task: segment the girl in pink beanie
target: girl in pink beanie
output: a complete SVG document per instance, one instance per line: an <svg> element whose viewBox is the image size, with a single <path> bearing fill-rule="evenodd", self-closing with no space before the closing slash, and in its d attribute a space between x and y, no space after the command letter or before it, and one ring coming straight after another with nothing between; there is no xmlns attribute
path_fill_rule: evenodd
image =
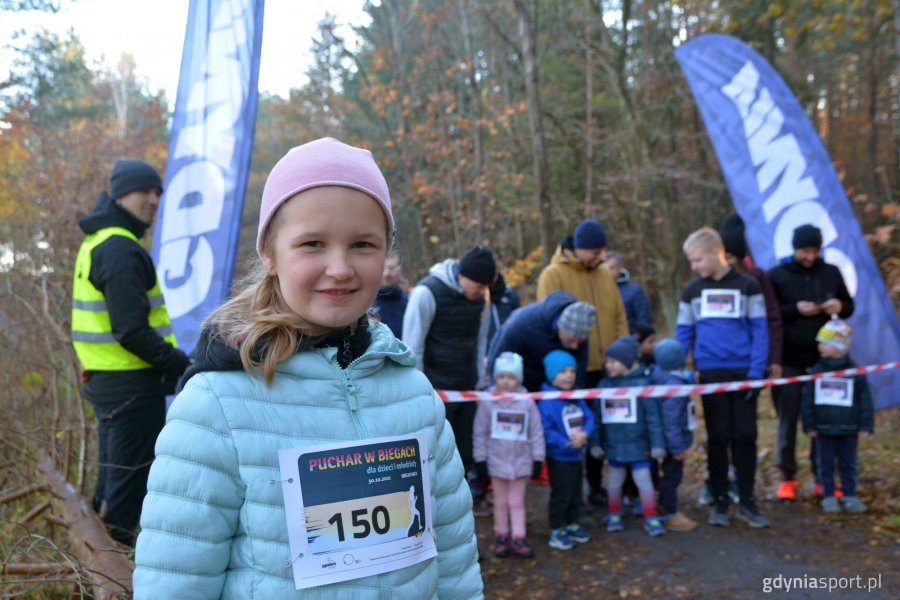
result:
<svg viewBox="0 0 900 600"><path fill-rule="evenodd" d="M481 598L482 588L469 494L452 432L446 423L443 404L424 375L415 368L415 356L383 325L366 318L379 288L385 261L392 248L394 226L388 186L371 153L327 137L293 148L273 167L263 191L257 241L259 265L240 291L207 318L185 385L174 401L156 448L136 551L135 598L214 597L304 598L307 588L328 586L315 596Z"/></svg>

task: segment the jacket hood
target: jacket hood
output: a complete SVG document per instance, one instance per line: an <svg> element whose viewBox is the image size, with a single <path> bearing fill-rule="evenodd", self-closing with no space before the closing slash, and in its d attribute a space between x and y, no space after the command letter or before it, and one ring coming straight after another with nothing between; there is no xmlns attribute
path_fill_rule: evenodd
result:
<svg viewBox="0 0 900 600"><path fill-rule="evenodd" d="M616 278L617 284L621 284L626 283L630 281L630 273L626 268L622 267L619 272Z"/></svg>
<svg viewBox="0 0 900 600"><path fill-rule="evenodd" d="M459 283L457 277L458 272L457 269L458 261L452 258L448 258L443 261L432 266L429 271L430 275L434 276L449 287L460 294L464 293Z"/></svg>
<svg viewBox="0 0 900 600"><path fill-rule="evenodd" d="M558 246L551 260L551 264L563 264L577 271L587 271L589 270L581 260L575 256L571 236L569 236Z"/></svg>
<svg viewBox="0 0 900 600"><path fill-rule="evenodd" d="M396 338L387 326L379 323L371 323L365 316L361 318L360 326L351 334L351 350L357 358L352 361L354 369L358 364L370 369L374 366L373 361L380 366L385 359L389 359L401 366L415 366L415 359L406 344ZM244 367L240 357L240 350L212 334L212 328L208 325L203 328L193 354L193 362L181 378L177 391L181 390L189 379L197 373L212 371L243 371ZM336 355L345 335L350 331L347 329L303 340L297 350L298 354L304 351L317 351L330 361ZM276 367L278 372L291 372L296 354ZM255 350L251 354L255 361L261 359L261 351Z"/></svg>
<svg viewBox="0 0 900 600"><path fill-rule="evenodd" d="M144 234L149 226L141 221L125 209L117 205L106 192L101 192L92 211L79 219L78 223L80 228L88 235L109 227L121 227L127 229L140 239Z"/></svg>

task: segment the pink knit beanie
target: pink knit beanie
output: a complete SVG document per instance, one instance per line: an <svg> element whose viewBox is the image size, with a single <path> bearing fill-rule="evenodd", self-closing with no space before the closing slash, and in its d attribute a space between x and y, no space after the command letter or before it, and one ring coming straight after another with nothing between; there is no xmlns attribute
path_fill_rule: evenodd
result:
<svg viewBox="0 0 900 600"><path fill-rule="evenodd" d="M258 234L256 246L258 254L262 256L263 241L272 218L280 206L288 199L305 190L325 186L340 186L355 189L367 194L377 201L385 213L389 228L389 243L395 227L392 213L388 186L370 151L345 144L332 138L322 138L293 148L274 166L267 179L262 196Z"/></svg>

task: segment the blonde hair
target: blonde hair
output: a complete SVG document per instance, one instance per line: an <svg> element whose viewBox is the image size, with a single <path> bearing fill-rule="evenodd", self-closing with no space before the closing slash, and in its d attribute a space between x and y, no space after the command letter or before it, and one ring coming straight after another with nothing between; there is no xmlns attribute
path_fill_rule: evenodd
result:
<svg viewBox="0 0 900 600"><path fill-rule="evenodd" d="M306 335L304 331L308 329L309 323L300 317L288 307L282 296L277 276L273 275L260 259L256 259L249 274L238 286L242 290L208 316L203 325L211 330L211 338L217 338L230 346L238 349L243 367L248 373L263 372L267 385L272 383L277 365L294 354Z"/></svg>
<svg viewBox="0 0 900 600"><path fill-rule="evenodd" d="M714 229L708 226L704 226L690 234L683 244L683 251L687 252L694 249L715 253L724 252L724 246L720 234Z"/></svg>
<svg viewBox="0 0 900 600"><path fill-rule="evenodd" d="M303 341L309 338L310 323L295 313L287 304L282 295L278 279L260 257L251 264L250 273L234 288L241 290L208 316L203 326L210 329L212 339L218 339L230 346L239 349L242 365L249 374L263 372L267 384L271 385L278 364L292 356ZM272 247L282 220L282 213L279 209L272 218L262 244L263 252ZM387 237L387 256L393 252L392 237Z"/></svg>

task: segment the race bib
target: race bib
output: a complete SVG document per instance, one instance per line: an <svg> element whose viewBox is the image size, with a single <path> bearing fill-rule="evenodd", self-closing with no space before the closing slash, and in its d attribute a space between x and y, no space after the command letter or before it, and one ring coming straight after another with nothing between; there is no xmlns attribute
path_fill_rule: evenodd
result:
<svg viewBox="0 0 900 600"><path fill-rule="evenodd" d="M492 412L491 438L500 440L527 441L528 423L528 413L522 410L510 409L497 409Z"/></svg>
<svg viewBox="0 0 900 600"><path fill-rule="evenodd" d="M741 315L740 298L740 291L731 289L704 289L701 294L701 307L700 316L704 318L739 318Z"/></svg>
<svg viewBox="0 0 900 600"><path fill-rule="evenodd" d="M578 404L568 404L563 408L562 415L562 419L567 436L571 437L572 433L583 432L584 430L584 424L585 418L584 413Z"/></svg>
<svg viewBox="0 0 900 600"><path fill-rule="evenodd" d="M284 450L278 451L295 588L302 589L390 572L437 556L432 525L427 442L423 434L416 434Z"/></svg>
<svg viewBox="0 0 900 600"><path fill-rule="evenodd" d="M603 424L614 424L637 423L637 399L634 395L629 397L613 398L603 398L601 408L601 416Z"/></svg>
<svg viewBox="0 0 900 600"><path fill-rule="evenodd" d="M815 380L815 405L828 405L846 407L852 407L853 403L853 386L854 380L849 378L831 377L825 377Z"/></svg>

